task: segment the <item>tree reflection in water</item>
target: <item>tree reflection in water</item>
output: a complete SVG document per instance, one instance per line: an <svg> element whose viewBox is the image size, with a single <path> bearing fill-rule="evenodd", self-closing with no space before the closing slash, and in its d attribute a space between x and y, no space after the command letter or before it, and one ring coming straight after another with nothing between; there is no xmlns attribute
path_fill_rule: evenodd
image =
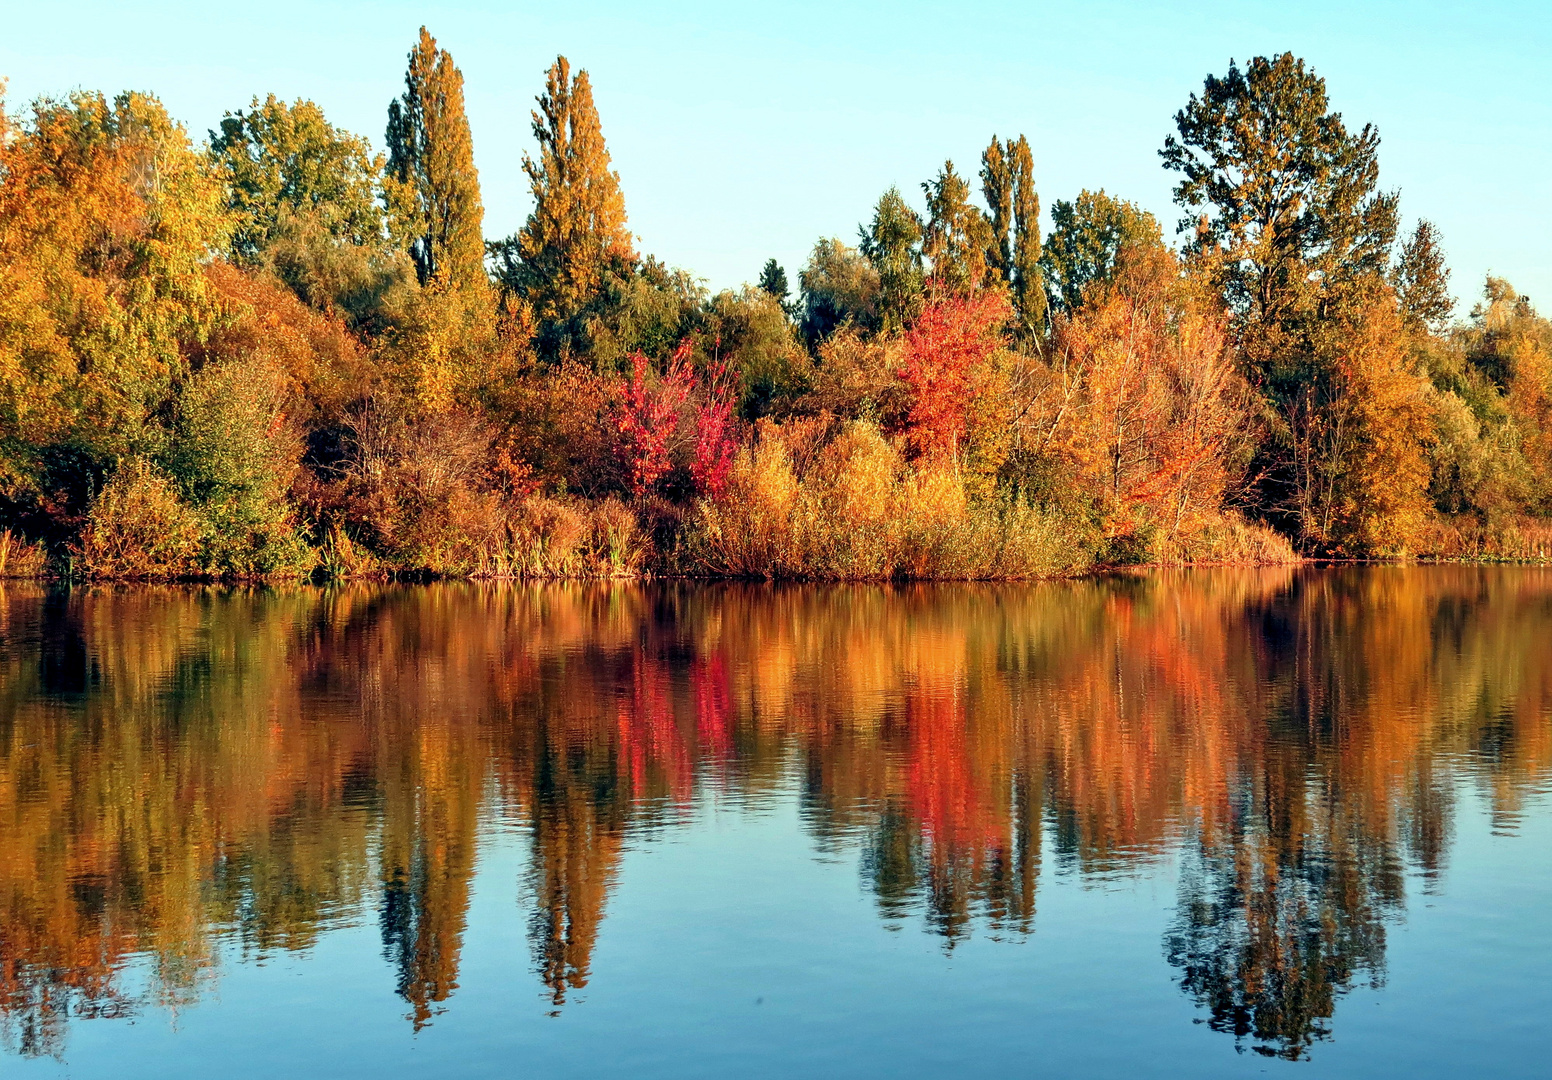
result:
<svg viewBox="0 0 1552 1080"><path fill-rule="evenodd" d="M1448 858L1455 792L1477 784L1502 828L1512 829L1523 796L1552 771L1552 574L1535 569L1374 569L1203 572L1031 587L362 586L284 592L236 589L0 589L0 1014L14 1050L58 1054L70 1019L195 1003L223 957L305 951L332 927L374 916L411 1023L422 1027L454 998L476 857L492 831L520 827L531 847L524 892L533 968L556 1010L586 986L607 902L632 836L686 827L704 795L757 806L796 788L815 845L857 859L883 919L920 921L949 947L975 931L1018 940L1034 930L1042 858L1095 881L1148 872L1166 855L1180 862L1179 900L1163 951L1211 1025L1261 1053L1296 1058L1329 1032L1343 990L1384 979L1386 927L1403 913L1408 870L1434 883Z"/></svg>

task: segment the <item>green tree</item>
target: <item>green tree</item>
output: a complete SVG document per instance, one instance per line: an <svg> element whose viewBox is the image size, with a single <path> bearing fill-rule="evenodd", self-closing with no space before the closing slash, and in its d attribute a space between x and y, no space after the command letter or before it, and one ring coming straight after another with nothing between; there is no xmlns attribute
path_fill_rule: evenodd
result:
<svg viewBox="0 0 1552 1080"><path fill-rule="evenodd" d="M864 330L878 329L880 286L879 274L866 258L837 239L821 238L815 245L805 269L799 272L800 293L800 327L805 340L814 348L842 325L852 325Z"/></svg>
<svg viewBox="0 0 1552 1080"><path fill-rule="evenodd" d="M790 287L786 273L775 258L770 258L764 265L757 285L785 307L790 291Z"/></svg>
<svg viewBox="0 0 1552 1080"><path fill-rule="evenodd" d="M860 228L860 249L878 274L880 286L879 309L881 328L887 333L898 333L912 320L920 307L923 284L922 259L920 245L922 233L920 220L894 186L878 200L870 227Z"/></svg>
<svg viewBox="0 0 1552 1080"><path fill-rule="evenodd" d="M382 155L373 155L367 140L333 127L315 103L301 99L289 106L271 94L262 103L255 97L248 111L227 112L218 131L210 132L209 152L217 175L224 183L235 223L230 248L234 262L258 265L282 217L301 214L313 220L331 239L360 246L378 245L384 234L384 215L377 196L384 164Z"/></svg>
<svg viewBox="0 0 1552 1080"><path fill-rule="evenodd" d="M1449 292L1449 271L1436 227L1426 219L1420 219L1412 235L1403 246L1400 257L1392 275L1392 279L1404 317L1409 326L1435 332L1442 331L1454 310L1454 299Z"/></svg>
<svg viewBox="0 0 1552 1080"><path fill-rule="evenodd" d="M968 182L957 174L951 161L946 161L937 178L921 184L927 200L928 221L923 234L922 253L930 266L930 276L939 287L951 293L965 295L987 283L991 270L986 253L995 245L992 225L984 213L970 202L970 188Z"/></svg>
<svg viewBox="0 0 1552 1080"><path fill-rule="evenodd" d="M384 158L373 154L366 140L330 125L317 105L303 99L289 105L270 94L261 104L255 97L249 110L226 114L219 132L210 132L209 153L215 175L222 181L235 226L228 253L238 265L273 272L306 302L323 311L343 310L358 329L370 329L373 317L381 314L385 293L408 277L403 257L394 253L387 240L385 213L378 199L383 177Z"/></svg>
<svg viewBox="0 0 1552 1080"><path fill-rule="evenodd" d="M1422 432L1379 423L1353 395L1373 392L1351 372L1358 356L1384 356L1385 387L1409 385L1406 362L1391 369L1389 354L1375 346L1371 329L1386 322L1382 312L1396 300L1384 280L1397 227L1397 195L1378 191L1378 132L1370 125L1350 134L1340 114L1330 109L1325 82L1288 52L1274 58L1256 57L1242 71L1232 60L1226 77L1207 76L1203 91L1175 116L1178 135L1169 137L1160 153L1167 168L1182 174L1174 199L1189 214L1179 228L1197 228L1189 249L1194 265L1217 284L1230 311L1243 362L1261 390L1266 433L1255 466L1263 508L1311 546L1353 552L1380 542L1377 530L1354 522L1416 522L1412 513L1391 512L1354 471L1373 459L1351 449L1350 435L1384 430L1387 452L1397 461L1414 461ZM1412 487L1396 505L1412 506Z"/></svg>
<svg viewBox="0 0 1552 1080"><path fill-rule="evenodd" d="M483 294L488 282L484 263L485 247L482 232L483 211L469 125L463 103L463 78L448 52L440 49L423 26L416 47L409 52L404 95L390 104L386 138L389 152L385 192L394 235L409 253L421 284L461 294Z"/></svg>
<svg viewBox="0 0 1552 1080"><path fill-rule="evenodd" d="M995 135L982 158L982 192L990 211L991 243L986 254L993 276L1007 282L1016 311L1027 330L1039 333L1046 324L1046 301L1041 262L1042 244L1039 223L1040 204L1034 180L1032 155L1027 139L1022 135L1015 140L1000 141Z"/></svg>
<svg viewBox="0 0 1552 1080"><path fill-rule="evenodd" d="M1040 259L1051 308L1070 313L1081 305L1085 288L1094 283L1108 283L1114 277L1121 254L1127 250L1164 247L1160 227L1154 216L1128 201L1110 196L1102 189L1096 193L1084 189L1074 201L1056 200L1051 207L1053 228Z"/></svg>
<svg viewBox="0 0 1552 1080"><path fill-rule="evenodd" d="M1160 154L1167 168L1182 174L1173 196L1188 213L1180 229L1196 228L1195 249L1215 251L1227 301L1244 322L1267 329L1311 312L1323 290L1384 271L1397 228L1397 196L1377 191L1379 133L1370 125L1350 134L1340 114L1330 110L1325 82L1289 52L1273 58L1255 57L1242 71L1232 60L1226 77L1207 76L1202 92L1174 117L1179 136L1169 136Z"/></svg>
<svg viewBox="0 0 1552 1080"><path fill-rule="evenodd" d="M523 298L541 324L564 327L595 300L609 275L629 274L637 262L617 172L612 171L587 71L572 76L567 58L561 57L548 70L545 92L536 98L539 108L532 113L532 129L539 146L538 158L524 154L523 166L534 200L534 209L518 234L494 248L501 260L498 278L507 290Z"/></svg>

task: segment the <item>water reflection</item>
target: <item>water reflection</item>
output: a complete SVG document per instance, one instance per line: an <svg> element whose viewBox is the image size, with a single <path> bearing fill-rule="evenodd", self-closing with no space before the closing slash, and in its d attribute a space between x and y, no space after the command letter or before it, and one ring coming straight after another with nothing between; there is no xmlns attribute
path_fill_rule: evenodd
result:
<svg viewBox="0 0 1552 1080"><path fill-rule="evenodd" d="M1329 1033L1342 991L1385 979L1386 928L1404 911L1408 870L1435 882L1449 855L1453 799L1463 783L1481 787L1502 830L1513 830L1522 799L1552 771L1552 574L1538 570L1429 568L1188 573L1037 587L362 587L299 591L0 588L0 1012L11 1049L30 1055L59 1053L70 1020L196 1003L228 943L249 959L307 949L333 926L374 917L410 1023L424 1026L455 999L474 868L483 843L518 826L529 846L526 919L534 973L558 1010L588 984L595 943L631 836L690 828L702 796L759 806L796 789L815 849L855 860L884 920L928 927L949 947L978 931L1017 941L1034 931L1042 862L1098 882L1179 866L1179 901L1162 949L1209 1024L1259 1052L1296 1059Z"/></svg>

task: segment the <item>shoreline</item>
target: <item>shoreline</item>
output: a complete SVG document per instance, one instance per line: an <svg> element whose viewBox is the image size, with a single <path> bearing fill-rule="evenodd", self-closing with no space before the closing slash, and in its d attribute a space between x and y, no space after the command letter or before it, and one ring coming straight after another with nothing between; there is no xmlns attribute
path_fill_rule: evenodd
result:
<svg viewBox="0 0 1552 1080"><path fill-rule="evenodd" d="M25 583L54 586L127 585L277 586L284 585L324 586L357 583L424 585L440 583L660 583L803 585L834 584L910 585L953 584L1026 584L1136 576L1171 570L1250 569L1364 566L1552 567L1552 558L1538 559L1442 557L1395 558L1345 558L1309 556L1286 560L1208 560L1096 565L1075 573L1019 576L805 575L746 575L638 573L614 574L454 574L425 571L402 571L344 575L321 573L307 577L214 575L93 577L72 577L52 573L0 576L0 585Z"/></svg>

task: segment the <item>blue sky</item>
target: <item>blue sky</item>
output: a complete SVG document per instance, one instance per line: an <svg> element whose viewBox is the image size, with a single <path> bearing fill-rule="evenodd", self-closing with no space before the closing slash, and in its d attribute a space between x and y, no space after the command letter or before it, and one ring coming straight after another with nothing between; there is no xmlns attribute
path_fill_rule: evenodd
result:
<svg viewBox="0 0 1552 1080"><path fill-rule="evenodd" d="M1441 227L1465 311L1491 270L1539 300L1552 291L1552 3L1321 2L1073 3L658 3L346 3L280 0L260 5L80 1L70 5L28 4L8 13L0 54L13 108L40 93L134 88L155 91L198 138L255 93L311 97L338 123L381 143L386 104L400 90L405 54L424 22L463 70L491 238L521 225L530 204L519 161L532 143L527 114L549 62L560 52L592 75L604 126L641 247L722 287L753 279L772 254L794 273L818 235L850 240L881 190L896 183L920 206L919 186L948 156L969 173L992 133L1029 135L1044 204L1098 186L1140 202L1172 227L1171 182L1155 155L1187 96L1229 60L1292 49L1325 76L1334 104L1352 124L1375 122L1382 133L1382 184L1401 188L1404 217L1428 217Z"/></svg>

